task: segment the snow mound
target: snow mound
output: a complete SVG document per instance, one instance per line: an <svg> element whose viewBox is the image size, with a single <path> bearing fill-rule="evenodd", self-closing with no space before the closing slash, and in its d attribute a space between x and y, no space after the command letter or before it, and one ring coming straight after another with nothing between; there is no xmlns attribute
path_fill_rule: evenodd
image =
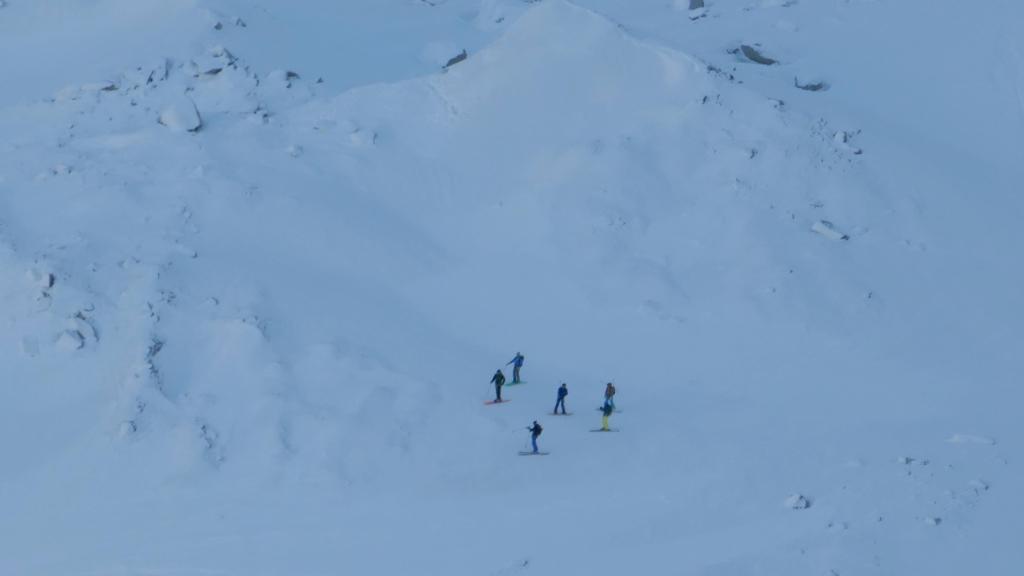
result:
<svg viewBox="0 0 1024 576"><path fill-rule="evenodd" d="M202 126L202 121L195 103L186 96L183 95L170 98L168 103L163 107L159 115L158 122L174 132L197 132Z"/></svg>

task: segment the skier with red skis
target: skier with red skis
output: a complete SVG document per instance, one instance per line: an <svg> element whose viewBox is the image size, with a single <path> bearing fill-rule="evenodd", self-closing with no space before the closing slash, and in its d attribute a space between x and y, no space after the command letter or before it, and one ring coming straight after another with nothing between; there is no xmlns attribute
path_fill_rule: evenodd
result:
<svg viewBox="0 0 1024 576"><path fill-rule="evenodd" d="M501 390L505 382L505 376L500 369L496 371L490 382L495 385L495 391L496 397L494 402L499 403L503 402L501 395Z"/></svg>

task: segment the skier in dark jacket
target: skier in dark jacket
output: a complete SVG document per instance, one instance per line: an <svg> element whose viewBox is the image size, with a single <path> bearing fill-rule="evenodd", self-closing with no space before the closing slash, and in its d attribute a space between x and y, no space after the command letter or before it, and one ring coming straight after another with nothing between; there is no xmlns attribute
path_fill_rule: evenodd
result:
<svg viewBox="0 0 1024 576"><path fill-rule="evenodd" d="M495 384L495 391L496 395L495 402L502 402L501 391L502 387L505 383L505 376L499 368L496 372L492 378L491 383Z"/></svg>
<svg viewBox="0 0 1024 576"><path fill-rule="evenodd" d="M537 421L533 421L533 425L527 428L531 433L531 437L532 449L534 453L538 453L537 438L539 437L543 430L541 426Z"/></svg>
<svg viewBox="0 0 1024 576"><path fill-rule="evenodd" d="M513 365L513 377L512 384L518 384L521 382L520 377L520 370L524 362L525 358L521 353L517 352L514 358L509 362L505 365Z"/></svg>
<svg viewBox="0 0 1024 576"><path fill-rule="evenodd" d="M568 394L567 383L562 383L558 390L557 395L557 399L553 414L558 414L559 407L561 407L561 412L564 416L566 414L565 403L565 399Z"/></svg>
<svg viewBox="0 0 1024 576"><path fill-rule="evenodd" d="M613 412L615 409L614 397L616 393L616 388L611 382L607 383L604 398L605 396L605 404L610 405Z"/></svg>

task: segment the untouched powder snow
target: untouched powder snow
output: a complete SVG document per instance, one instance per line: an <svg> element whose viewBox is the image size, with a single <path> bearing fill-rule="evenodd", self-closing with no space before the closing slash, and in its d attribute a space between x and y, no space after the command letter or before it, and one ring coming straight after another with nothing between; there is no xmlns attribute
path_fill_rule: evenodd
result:
<svg viewBox="0 0 1024 576"><path fill-rule="evenodd" d="M1021 348L1020 185L1024 46L1008 32L1024 11L1008 1L977 7L960 43L940 44L904 75L919 14L940 30L958 30L956 11L933 12L933 3L708 1L698 14L669 2L467 0L291 3L272 1L34 3L11 0L0 12L0 77L18 80L0 99L0 507L0 574L82 575L563 574L810 575L1010 573L1024 564L1016 529L1024 512L1016 357ZM524 384L505 388L508 404L489 406L489 377L518 351L525 353ZM618 387L612 433L597 434L604 383ZM521 458L533 419L543 424L542 457ZM560 382L568 382L570 416L550 416ZM743 57L742 45L778 60L766 67ZM828 90L802 91L793 80L828 83ZM54 42L82 10L81 26ZM846 50L851 37L877 45ZM468 58L441 69L465 48Z"/></svg>

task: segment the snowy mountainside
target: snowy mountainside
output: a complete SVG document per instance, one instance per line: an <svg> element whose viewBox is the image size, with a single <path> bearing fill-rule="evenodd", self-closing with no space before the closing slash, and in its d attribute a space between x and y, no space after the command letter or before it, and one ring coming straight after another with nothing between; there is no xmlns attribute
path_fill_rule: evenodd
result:
<svg viewBox="0 0 1024 576"><path fill-rule="evenodd" d="M118 17L126 2L103 0L79 33L85 37L131 30L122 41L92 42L54 74L73 84L57 91L50 78L32 81L30 58L15 61L4 76L23 79L0 103L0 281L4 307L0 355L8 377L0 390L0 497L6 510L0 573L63 574L768 574L1002 573L1023 560L1009 539L1023 501L1010 488L1021 478L1011 369L1022 317L1012 224L1022 205L1009 186L1021 173L1003 133L975 146L987 159L955 165L942 126L973 142L975 129L959 118L885 127L907 102L888 104L865 86L859 101L842 86L842 72L870 77L859 64L838 65L831 51L801 59L801 28L816 22L862 34L861 17L881 3L712 2L698 15L664 2L473 1L348 3L215 2L150 3ZM26 3L10 2L4 49L31 47L60 25ZM509 405L486 407L487 379L519 349L527 355L526 385L506 389ZM618 434L592 434L604 381L619 385ZM761 68L731 50L754 31L784 62ZM836 65L829 91L813 94L792 86L791 75ZM533 419L543 421L546 459L517 458ZM571 418L547 417L559 381L569 381ZM988 182L981 205L958 186L974 177ZM387 50L355 50L380 34L394 40ZM440 63L468 46L470 58L441 72ZM1014 111L1009 92L996 90L1003 113ZM51 10L67 17L72 3L54 2ZM1005 4L988 18L1021 13ZM88 55L121 68L100 70Z"/></svg>

